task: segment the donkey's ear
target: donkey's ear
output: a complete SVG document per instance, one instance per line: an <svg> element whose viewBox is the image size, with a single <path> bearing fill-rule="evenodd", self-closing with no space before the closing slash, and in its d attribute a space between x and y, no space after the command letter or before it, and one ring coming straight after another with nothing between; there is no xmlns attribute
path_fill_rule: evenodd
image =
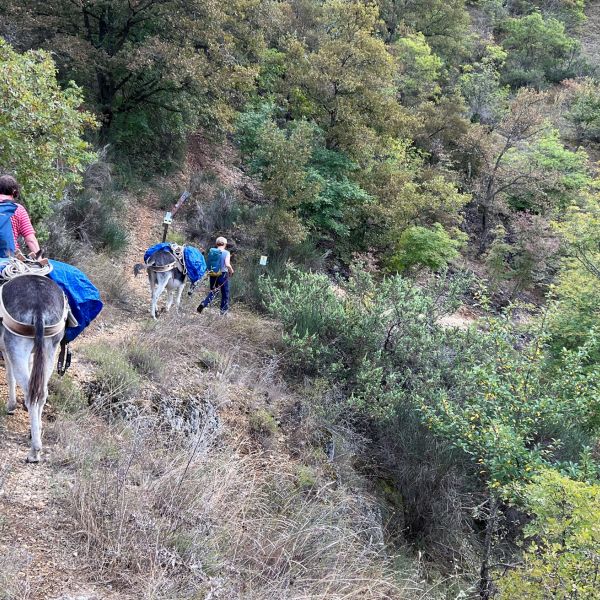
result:
<svg viewBox="0 0 600 600"><path fill-rule="evenodd" d="M42 249L40 248L38 252L37 252L35 256L36 260L38 260L42 258L44 258L44 253Z"/></svg>

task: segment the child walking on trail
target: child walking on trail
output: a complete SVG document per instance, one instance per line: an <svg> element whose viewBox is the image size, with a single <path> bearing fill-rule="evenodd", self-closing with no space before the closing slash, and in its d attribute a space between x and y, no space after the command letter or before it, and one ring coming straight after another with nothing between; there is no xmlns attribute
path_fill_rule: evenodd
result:
<svg viewBox="0 0 600 600"><path fill-rule="evenodd" d="M216 239L216 247L211 248L208 254L207 261L207 265L210 287L210 291L206 297L197 308L197 312L200 313L208 306L212 303L217 292L220 291L221 295L220 311L222 315L227 314L229 307L230 290L229 289L229 277L235 272L231 266L231 261L230 252L225 249L227 245L227 239L221 236Z"/></svg>

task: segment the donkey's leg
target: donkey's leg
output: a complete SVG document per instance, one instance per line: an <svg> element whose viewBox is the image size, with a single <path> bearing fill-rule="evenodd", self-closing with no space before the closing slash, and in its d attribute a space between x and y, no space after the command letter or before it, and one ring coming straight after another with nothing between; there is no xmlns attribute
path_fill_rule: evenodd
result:
<svg viewBox="0 0 600 600"><path fill-rule="evenodd" d="M151 295L151 306L150 311L153 318L155 319L156 317L155 293L156 289L156 274L148 270L148 275L150 287Z"/></svg>
<svg viewBox="0 0 600 600"><path fill-rule="evenodd" d="M42 445L42 417L43 411L48 395L48 385L54 366L56 355L58 348L58 342L53 344L52 340L44 340L45 347L44 352L45 361L44 368L44 374L42 395L35 404L29 407L31 428L31 440L32 444L30 452L26 461L32 463L39 462Z"/></svg>
<svg viewBox="0 0 600 600"><path fill-rule="evenodd" d="M27 458L27 462L38 462L41 448L41 428L40 416L37 403L32 406L29 401L30 365L29 363L33 345L33 341L26 338L13 338L10 343L7 354L10 355L11 370L15 380L24 393L25 401L25 405L29 414L31 438L32 444L30 452Z"/></svg>
<svg viewBox="0 0 600 600"><path fill-rule="evenodd" d="M13 373L10 359L8 354L5 350L4 354L7 385L8 389L7 408L7 414L14 414L17 405L16 390L16 381Z"/></svg>
<svg viewBox="0 0 600 600"><path fill-rule="evenodd" d="M179 287L177 294L176 301L176 309L179 313L181 301L183 290L184 292L184 283L182 282Z"/></svg>
<svg viewBox="0 0 600 600"><path fill-rule="evenodd" d="M174 297L174 290L168 286L167 287L167 297L166 312L170 312L169 311L173 303Z"/></svg>
<svg viewBox="0 0 600 600"><path fill-rule="evenodd" d="M24 394L26 408L28 408L27 402L30 374L30 365L29 361L33 345L33 341L27 338L19 338L14 336L9 343L5 355L7 359L7 376L8 374L8 365L10 365L10 372L13 383L13 390L10 389L10 382L9 385L9 395L14 394L16 399L16 391L14 387L15 382L22 390Z"/></svg>
<svg viewBox="0 0 600 600"><path fill-rule="evenodd" d="M153 293L152 304L152 308L151 310L153 318L156 319L157 305L158 299L165 289L169 280L168 277L159 277L157 282ZM162 275L162 273L161 273L157 275Z"/></svg>

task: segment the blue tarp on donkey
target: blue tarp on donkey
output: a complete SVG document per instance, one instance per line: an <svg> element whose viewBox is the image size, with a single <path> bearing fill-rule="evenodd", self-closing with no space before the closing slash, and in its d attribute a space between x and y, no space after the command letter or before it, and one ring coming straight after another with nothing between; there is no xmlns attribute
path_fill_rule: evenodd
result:
<svg viewBox="0 0 600 600"><path fill-rule="evenodd" d="M78 322L78 327L67 327L65 334L66 341L70 342L80 334L102 310L103 304L98 290L82 271L71 265L54 260L49 260L53 268L48 277L59 285L67 297L71 311Z"/></svg>
<svg viewBox="0 0 600 600"><path fill-rule="evenodd" d="M203 277L206 272L206 264L205 259L201 251L193 246L185 245L183 249L185 265L187 271L187 275L191 282L194 283ZM147 263L150 257L156 252L160 250L171 250L171 244L167 242L164 242L153 245L152 247L148 248L144 255L144 262Z"/></svg>

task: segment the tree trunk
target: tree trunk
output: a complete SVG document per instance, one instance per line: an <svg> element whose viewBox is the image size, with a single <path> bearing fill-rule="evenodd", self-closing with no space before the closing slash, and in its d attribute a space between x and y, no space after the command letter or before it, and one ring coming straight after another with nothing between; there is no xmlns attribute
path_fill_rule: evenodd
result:
<svg viewBox="0 0 600 600"><path fill-rule="evenodd" d="M100 143L107 143L110 129L114 117L113 106L115 97L114 86L111 75L101 70L97 70L96 75L98 86L98 97L100 106L100 110L102 117L100 131Z"/></svg>
<svg viewBox="0 0 600 600"><path fill-rule="evenodd" d="M492 495L490 495L489 502L489 514L486 529L482 560L480 572L479 587L479 595L482 600L488 600L492 597L493 589L493 584L490 572L490 562L493 546L493 538L496 532L497 526L497 518L498 510L497 499Z"/></svg>

